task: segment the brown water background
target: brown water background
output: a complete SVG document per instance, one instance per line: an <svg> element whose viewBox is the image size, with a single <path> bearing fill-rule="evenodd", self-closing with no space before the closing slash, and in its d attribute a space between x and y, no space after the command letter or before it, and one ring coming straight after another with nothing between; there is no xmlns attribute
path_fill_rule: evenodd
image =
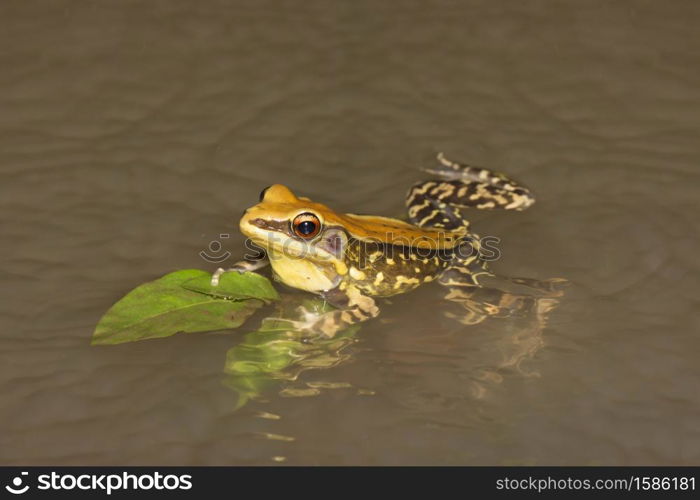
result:
<svg viewBox="0 0 700 500"><path fill-rule="evenodd" d="M243 2L1 2L0 8L0 222L2 230L0 324L0 464L700 464L698 284L698 190L700 155L700 6L692 1L492 2ZM237 393L225 384L224 358L260 320L228 334L194 334L108 347L90 347L91 330L108 307L134 286L180 268L215 269L198 255L215 239L236 259L244 250L236 224L241 211L255 202L261 189L277 181L341 211L401 216L405 191L438 150L455 159L503 170L531 187L539 201L524 213L468 213L478 233L500 236L503 258L492 267L502 275L567 278L573 283L543 329L525 333L505 318L468 327L446 320L440 312L442 291L432 286L383 304L381 318L362 326L336 366L305 371L237 410Z"/></svg>

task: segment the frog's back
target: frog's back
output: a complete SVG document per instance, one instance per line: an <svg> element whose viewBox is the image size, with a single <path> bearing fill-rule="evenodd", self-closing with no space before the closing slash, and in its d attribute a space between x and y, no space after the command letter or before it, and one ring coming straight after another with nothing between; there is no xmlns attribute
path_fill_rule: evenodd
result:
<svg viewBox="0 0 700 500"><path fill-rule="evenodd" d="M350 232L354 238L362 241L383 243L389 245L393 245L434 250L453 249L467 233L467 227L463 226L452 230L447 230L439 228L422 228L413 224L397 219L379 216L348 214L337 215L339 224Z"/></svg>

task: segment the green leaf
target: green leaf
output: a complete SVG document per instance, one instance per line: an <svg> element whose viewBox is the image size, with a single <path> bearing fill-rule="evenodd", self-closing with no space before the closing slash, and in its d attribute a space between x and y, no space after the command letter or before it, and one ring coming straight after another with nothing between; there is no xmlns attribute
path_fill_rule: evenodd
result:
<svg viewBox="0 0 700 500"><path fill-rule="evenodd" d="M258 299L268 302L280 299L279 295L268 279L256 273L250 272L243 273L233 272L227 272L222 275L217 286L211 286L211 275L207 274L195 277L186 281L181 285L186 289L205 294L232 300L242 300L252 298Z"/></svg>
<svg viewBox="0 0 700 500"><path fill-rule="evenodd" d="M246 300L240 301L224 300L183 288L183 284L191 280L209 280L211 275L202 270L182 270L174 272L154 281L143 284L130 292L110 308L97 325L92 338L92 344L116 344L151 338L165 337L181 332L199 332L235 328L239 326L263 304L263 300L270 300L270 293L258 282L263 279L271 289L271 284L260 275L258 280L248 278L244 283L239 281L239 287L251 282L254 286L249 289L243 289L239 295L246 298L255 298L256 290L264 290L261 300Z"/></svg>

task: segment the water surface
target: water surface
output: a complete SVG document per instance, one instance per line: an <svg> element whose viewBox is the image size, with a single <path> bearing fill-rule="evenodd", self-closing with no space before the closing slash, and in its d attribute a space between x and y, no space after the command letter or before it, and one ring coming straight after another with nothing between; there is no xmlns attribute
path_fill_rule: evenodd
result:
<svg viewBox="0 0 700 500"><path fill-rule="evenodd" d="M261 3L257 2L78 3L4 2L0 9L0 191L2 242L0 326L0 464L697 464L700 460L697 189L700 158L700 43L696 26L700 10L693 2L616 4L609 2L402 2L400 6L370 2ZM198 255L215 239L236 259L244 250L236 220L266 186L278 182L341 211L401 216L404 194L438 150L456 159L503 170L531 187L539 201L525 213L468 213L477 233L500 237L503 256L492 268L503 275L570 279L572 286L542 323L496 317L468 327L445 317L439 287L430 287L384 302L380 317L286 370L287 379L261 381L259 397L242 405L226 360L250 352L261 315L241 330L222 334L195 334L107 347L90 347L90 336L99 317L129 289L179 268L216 269Z"/></svg>

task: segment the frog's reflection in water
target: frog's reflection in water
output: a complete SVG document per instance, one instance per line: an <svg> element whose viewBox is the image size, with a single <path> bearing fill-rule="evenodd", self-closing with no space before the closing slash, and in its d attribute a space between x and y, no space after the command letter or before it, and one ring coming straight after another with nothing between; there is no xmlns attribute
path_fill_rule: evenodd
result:
<svg viewBox="0 0 700 500"><path fill-rule="evenodd" d="M505 287L503 281L481 287L455 288L449 290L443 305L443 313L453 326L450 330L459 334L448 339L440 335L434 336L431 343L440 341L453 360L460 349L455 343L463 344L465 334L489 318L494 326L487 339L480 340L480 350L486 349L491 356L474 358L467 354L458 356L458 370L467 381L470 395L477 398L483 397L489 385L502 381L504 371L516 370L522 373L521 362L531 358L544 344L542 332L546 325L548 315L558 304L566 282L562 280L539 281L510 279ZM285 294L278 304L274 316L263 320L260 328L256 331L246 334L242 342L227 351L225 367L225 384L238 393L238 409L251 400L262 400L275 394L290 397L316 396L326 389L351 388L359 394L371 393L372 389L358 389L352 382L301 382L299 377L304 371L329 369L344 363L353 358L353 351L348 347L358 342L357 333L361 327L357 325L341 331L332 339L322 338L306 341L303 334L290 329L291 321L298 319L301 309L319 314L331 309L323 300L297 294ZM400 375L404 355L401 348L384 353L397 365L396 370ZM408 364L412 373L417 366L414 360ZM426 357L436 354L428 345Z"/></svg>
<svg viewBox="0 0 700 500"><path fill-rule="evenodd" d="M480 287L451 288L445 297L448 302L443 313L451 320L469 326L444 341L452 353L460 353L453 363L453 370L466 382L464 386L472 397L483 398L491 385L502 382L505 373L517 373L521 378L539 375L536 369L526 363L546 344L542 333L547 325L549 315L558 305L569 282L561 279L542 281L517 278L503 278L494 276L492 282L485 280ZM465 334L469 335L469 340L465 343Z"/></svg>
<svg viewBox="0 0 700 500"><path fill-rule="evenodd" d="M312 396L318 394L324 384L308 383L300 386L293 384L302 372L314 369L327 369L339 365L350 358L350 354L344 352L346 347L356 342L356 334L360 327L355 325L340 332L333 338L319 338L309 342L302 333L290 329L291 322L299 318L300 308L307 312L320 314L333 309L322 300L296 294L284 294L277 306L275 316L264 319L259 329L245 335L243 342L230 349L227 353L224 371L226 375L225 384L239 394L238 408L244 405L251 399L261 399L277 390L282 396Z"/></svg>

